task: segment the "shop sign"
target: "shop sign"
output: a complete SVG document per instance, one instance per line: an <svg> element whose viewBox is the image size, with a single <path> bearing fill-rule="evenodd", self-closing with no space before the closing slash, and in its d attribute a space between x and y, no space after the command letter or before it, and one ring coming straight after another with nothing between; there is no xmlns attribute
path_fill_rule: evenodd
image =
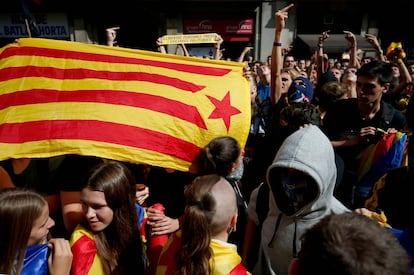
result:
<svg viewBox="0 0 414 275"><path fill-rule="evenodd" d="M250 35L254 33L254 20L252 19L205 19L201 20L193 19L186 19L183 21L184 29L184 33L190 34L193 33L203 33L210 32L218 33L221 35L231 34L235 34Z"/></svg>
<svg viewBox="0 0 414 275"><path fill-rule="evenodd" d="M38 34L39 37L48 38L67 38L70 36L67 17L65 13L33 13L33 20L37 28ZM14 13L10 14L0 14L0 38L13 38L28 37L30 36L27 29L25 20L23 14L19 13Z"/></svg>

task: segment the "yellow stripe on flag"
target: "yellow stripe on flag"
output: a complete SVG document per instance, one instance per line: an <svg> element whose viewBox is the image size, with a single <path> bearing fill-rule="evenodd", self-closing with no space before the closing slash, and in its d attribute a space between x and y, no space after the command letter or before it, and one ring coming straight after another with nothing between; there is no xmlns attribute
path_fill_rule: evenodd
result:
<svg viewBox="0 0 414 275"><path fill-rule="evenodd" d="M0 160L22 157L48 157L71 153L153 165L187 171L197 152L215 137L225 135L234 136L244 147L250 127L250 97L248 81L242 75L244 64L233 62L211 60L123 48L38 38L23 38L0 49Z"/></svg>

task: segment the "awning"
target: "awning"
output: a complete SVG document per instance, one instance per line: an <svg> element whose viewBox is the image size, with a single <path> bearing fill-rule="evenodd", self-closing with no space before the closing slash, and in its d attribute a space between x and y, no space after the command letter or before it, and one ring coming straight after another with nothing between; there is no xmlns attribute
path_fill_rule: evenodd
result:
<svg viewBox="0 0 414 275"><path fill-rule="evenodd" d="M325 40L323 44L323 48L325 53L340 53L344 51L347 47L347 41L345 38L345 34L329 34L329 38ZM318 40L321 34L299 34L296 36L300 39L310 47L311 51L313 51L317 48ZM359 35L355 35L357 42L357 47L362 50L367 51L374 51L371 45L366 41L365 37Z"/></svg>

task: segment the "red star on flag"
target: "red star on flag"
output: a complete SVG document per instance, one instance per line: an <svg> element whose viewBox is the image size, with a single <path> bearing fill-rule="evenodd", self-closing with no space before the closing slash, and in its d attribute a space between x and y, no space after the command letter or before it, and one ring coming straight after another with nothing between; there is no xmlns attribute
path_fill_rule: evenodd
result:
<svg viewBox="0 0 414 275"><path fill-rule="evenodd" d="M232 106L230 100L230 92L228 91L221 101L216 99L216 98L209 96L207 96L210 100L215 106L215 107L214 111L210 114L209 119L222 118L226 126L227 131L229 130L230 126L230 122L231 116L241 113L242 112L238 109Z"/></svg>
<svg viewBox="0 0 414 275"><path fill-rule="evenodd" d="M25 157L34 158L44 158L67 154L74 154L92 156L187 171L198 153L212 138L222 135L230 135L237 139L243 148L249 134L251 114L250 109L249 84L243 75L244 64L236 62L221 62L196 58L187 58L148 51L76 42L37 38L20 38L15 42L0 48L0 117L5 119L0 121L0 160Z"/></svg>

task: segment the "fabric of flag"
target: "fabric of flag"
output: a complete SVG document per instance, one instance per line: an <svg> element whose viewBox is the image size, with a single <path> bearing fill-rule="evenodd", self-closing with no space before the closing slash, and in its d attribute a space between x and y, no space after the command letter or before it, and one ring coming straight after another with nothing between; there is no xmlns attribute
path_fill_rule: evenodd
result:
<svg viewBox="0 0 414 275"><path fill-rule="evenodd" d="M148 218L145 208L140 205L136 203L135 204L135 208L137 212L138 216L138 223L142 240L144 245L146 245L147 241L146 226Z"/></svg>
<svg viewBox="0 0 414 275"><path fill-rule="evenodd" d="M71 274L75 275L81 275L85 274L92 275L99 275L104 274L102 264L100 259L97 255L97 249L95 241L95 236L82 225L78 225L72 233L70 240L71 249L74 255L72 267ZM141 238L143 242L143 254L146 255L147 240L145 228L147 220L147 214L144 208L138 204L135 204L135 208L137 212L138 216L138 226L140 230Z"/></svg>
<svg viewBox="0 0 414 275"><path fill-rule="evenodd" d="M367 148L363 153L360 160L360 164L358 172L357 191L362 197L367 197L373 186L389 169L401 166L406 150L407 137L406 133L400 132L392 133L385 134L379 142Z"/></svg>
<svg viewBox="0 0 414 275"><path fill-rule="evenodd" d="M43 244L37 245L27 247L25 256L22 269L20 275L32 275L34 274L39 275L49 275L48 260L48 251L49 249L47 243Z"/></svg>
<svg viewBox="0 0 414 275"><path fill-rule="evenodd" d="M230 275L247 275L251 274L241 263L241 258L237 251L237 247L228 243L212 239L210 243L210 247L213 252L213 258L210 262L210 266L213 266L213 259L214 261L214 267L212 271L213 275L229 274ZM180 247L181 241L181 230L172 234L162 250L158 263L156 271L156 275L170 275L175 274L177 267L174 259Z"/></svg>
<svg viewBox="0 0 414 275"><path fill-rule="evenodd" d="M99 256L97 256L97 249L94 235L87 230L82 226L78 225L72 233L70 240L71 249L74 256L72 263L71 274L76 275L100 275L104 274L104 272L101 260Z"/></svg>
<svg viewBox="0 0 414 275"><path fill-rule="evenodd" d="M250 97L248 80L243 76L243 63L189 57L125 48L39 38L22 38L0 49L0 160L25 157L34 158L70 154L88 155L135 163L141 163L187 171L199 150L215 137L225 135L235 137L244 148L250 125Z"/></svg>

